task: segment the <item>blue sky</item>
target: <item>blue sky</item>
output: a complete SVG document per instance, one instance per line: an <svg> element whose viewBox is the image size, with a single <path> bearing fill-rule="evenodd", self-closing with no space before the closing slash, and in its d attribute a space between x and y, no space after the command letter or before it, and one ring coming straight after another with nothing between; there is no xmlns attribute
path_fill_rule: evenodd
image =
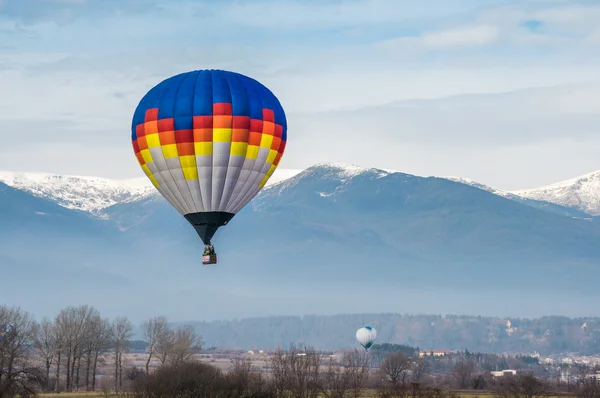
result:
<svg viewBox="0 0 600 398"><path fill-rule="evenodd" d="M289 143L280 168L300 169L318 162L341 162L392 169L420 175L464 176L504 189L530 188L600 169L600 5L597 1L537 0L506 1L500 0L309 0L205 1L167 0L0 0L0 132L0 169L129 178L142 175L131 151L129 126L136 104L149 88L168 76L192 69L212 68L231 69L254 77L276 92L288 114Z"/></svg>

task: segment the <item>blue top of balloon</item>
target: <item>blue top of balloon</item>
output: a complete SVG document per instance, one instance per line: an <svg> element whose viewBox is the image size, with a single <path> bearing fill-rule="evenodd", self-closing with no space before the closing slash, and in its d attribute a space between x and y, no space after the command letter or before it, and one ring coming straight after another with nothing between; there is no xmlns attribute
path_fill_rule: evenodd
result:
<svg viewBox="0 0 600 398"><path fill-rule="evenodd" d="M232 116L249 116L254 119L263 119L263 108L271 109L274 113L275 122L283 126L282 140L287 141L287 123L284 111L278 99L268 88L253 78L234 72L222 70L196 70L183 73L167 78L149 90L146 95L142 98L135 111L132 122L132 139L135 139L135 126L144 123L146 110L153 108L158 108L158 119L174 118L175 130L184 130L193 129L193 116L213 116L213 104L218 103L232 104Z"/></svg>

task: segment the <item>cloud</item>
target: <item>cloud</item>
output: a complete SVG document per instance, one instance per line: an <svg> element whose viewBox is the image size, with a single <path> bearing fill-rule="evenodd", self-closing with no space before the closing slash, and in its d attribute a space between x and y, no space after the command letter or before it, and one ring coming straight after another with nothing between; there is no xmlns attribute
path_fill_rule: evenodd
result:
<svg viewBox="0 0 600 398"><path fill-rule="evenodd" d="M27 24L33 24L41 22L52 21L62 25L70 23L80 18L93 18L104 17L119 14L131 15L152 10L158 5L165 2L157 0L3 0L0 4L0 12L5 17L20 21Z"/></svg>
<svg viewBox="0 0 600 398"><path fill-rule="evenodd" d="M428 32L415 36L400 37L383 41L377 45L393 50L399 48L415 50L420 48L423 51L430 48L437 49L452 49L465 46L480 46L492 43L499 37L499 32L497 27L488 25L477 25L473 26L466 26Z"/></svg>
<svg viewBox="0 0 600 398"><path fill-rule="evenodd" d="M595 100L600 90L600 79L597 83L528 89L496 94L473 94L426 100L405 100L389 104L338 111L298 115L302 119L307 137L314 141L324 130L332 137L344 136L345 140L360 140L368 130L369 140L375 142L396 142L422 144L443 145L450 150L455 146L467 146L475 148L489 147L498 148L537 143L564 137L567 130L569 138L574 140L600 137L600 111Z"/></svg>
<svg viewBox="0 0 600 398"><path fill-rule="evenodd" d="M80 18L95 19L111 16L155 13L167 16L178 14L223 24L276 29L300 29L304 30L388 23L419 19L443 18L447 14L475 6L480 7L501 4L503 0L431 0L426 8L417 0L406 0L400 3L394 0L285 0L278 1L260 0L245 2L234 0L221 0L217 2L208 0L34 0L4 0L3 14L8 17L33 23L50 20L61 23L70 23Z"/></svg>
<svg viewBox="0 0 600 398"><path fill-rule="evenodd" d="M466 176L505 189L538 185L536 181L552 182L557 176L570 177L598 168L597 155L590 149L600 145L600 112L597 99L600 92L600 81L594 84L572 85L522 90L500 94L463 95L439 99L402 101L390 104L343 111L291 116L289 124L295 127L290 137L303 137L292 143L299 148L288 156L288 161L297 162L303 157L309 157L315 162L333 160L346 163L359 158L363 165L385 167L422 175L457 175Z"/></svg>
<svg viewBox="0 0 600 398"><path fill-rule="evenodd" d="M441 47L471 45L481 45L493 42L498 36L498 29L492 26L474 26L472 27L468 27L458 28L435 32L427 33L421 36L421 42L427 46Z"/></svg>
<svg viewBox="0 0 600 398"><path fill-rule="evenodd" d="M152 1L115 0L45 1L32 8L32 0L8 0L0 13L0 37L13 48L0 49L0 87L8 94L0 98L0 139L0 168L46 171L125 177L140 175L129 143L131 116L141 97L156 83L181 71L203 68L223 68L250 75L267 85L279 97L288 115L290 144L280 166L299 170L316 162L337 161L436 175L463 175L513 190L552 181L553 176L567 177L600 168L589 148L597 144L598 106L600 53L593 51L594 40L600 40L597 9L591 2L436 0L424 8L421 1L372 0L200 1Z"/></svg>

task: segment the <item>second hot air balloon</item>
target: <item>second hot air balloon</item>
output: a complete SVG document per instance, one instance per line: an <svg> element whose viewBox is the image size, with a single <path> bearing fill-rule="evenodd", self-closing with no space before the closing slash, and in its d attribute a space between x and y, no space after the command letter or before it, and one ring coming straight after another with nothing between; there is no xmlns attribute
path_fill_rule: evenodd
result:
<svg viewBox="0 0 600 398"><path fill-rule="evenodd" d="M228 224L235 214L251 201L265 185L281 160L287 142L287 123L284 111L279 101L269 89L254 79L234 72L219 70L197 70L170 77L149 90L135 110L132 123L132 140L134 152L142 169L162 196L188 220L205 244L203 264L216 264L216 254L211 240L218 228Z"/></svg>
<svg viewBox="0 0 600 398"><path fill-rule="evenodd" d="M370 326L364 326L357 330L356 334L356 338L359 343L367 350L374 344L377 334L376 330Z"/></svg>

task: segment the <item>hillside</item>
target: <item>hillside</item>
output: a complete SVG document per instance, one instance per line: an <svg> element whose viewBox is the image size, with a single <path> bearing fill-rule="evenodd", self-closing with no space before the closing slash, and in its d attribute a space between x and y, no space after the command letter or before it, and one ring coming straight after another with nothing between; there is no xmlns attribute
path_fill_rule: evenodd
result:
<svg viewBox="0 0 600 398"><path fill-rule="evenodd" d="M33 188L17 190L4 186L10 194L2 197L2 216L13 221L0 223L0 235L7 237L0 250L4 267L31 267L29 273L44 269L44 284L31 293L32 312L49 311L76 296L112 315L126 313L138 321L156 314L167 314L173 319L220 319L278 314L296 315L378 311L424 313L451 313L533 317L548 314L579 316L597 315L587 302L599 299L595 281L600 277L600 230L596 221L532 206L470 185L441 178L425 178L397 172L332 165L317 165L267 188L214 237L220 263L213 268L200 265L202 244L192 227L160 197L151 195L86 212L59 206L60 200L32 194ZM28 282L18 272L0 292L0 301L21 304L16 298ZM46 223L36 211L57 216ZM71 279L67 276L80 274L90 278Z"/></svg>
<svg viewBox="0 0 600 398"><path fill-rule="evenodd" d="M556 214L572 217L583 218L590 218L591 214L578 207L572 207L567 203L559 203L551 197L542 195L536 196L525 191L522 195L512 192L508 192L493 188L477 182L470 179L458 177L444 177L450 180L472 186L477 188L514 201L542 210Z"/></svg>
<svg viewBox="0 0 600 398"><path fill-rule="evenodd" d="M468 350L472 352L515 353L530 353L536 351L543 355L574 352L584 355L597 354L600 350L600 318L582 318L548 317L533 319L478 317L472 316L408 315L367 313L328 316L276 317L253 318L231 321L194 323L195 328L203 337L207 345L249 349L272 349L278 346L288 347L290 343L309 344L319 349L328 350L357 347L353 332L366 322L377 329L377 342L408 344L426 350Z"/></svg>
<svg viewBox="0 0 600 398"><path fill-rule="evenodd" d="M516 191L514 194L527 198L546 201L552 203L577 209L585 212L594 216L600 216L600 171L596 171L582 176L571 179L547 186L529 190Z"/></svg>

